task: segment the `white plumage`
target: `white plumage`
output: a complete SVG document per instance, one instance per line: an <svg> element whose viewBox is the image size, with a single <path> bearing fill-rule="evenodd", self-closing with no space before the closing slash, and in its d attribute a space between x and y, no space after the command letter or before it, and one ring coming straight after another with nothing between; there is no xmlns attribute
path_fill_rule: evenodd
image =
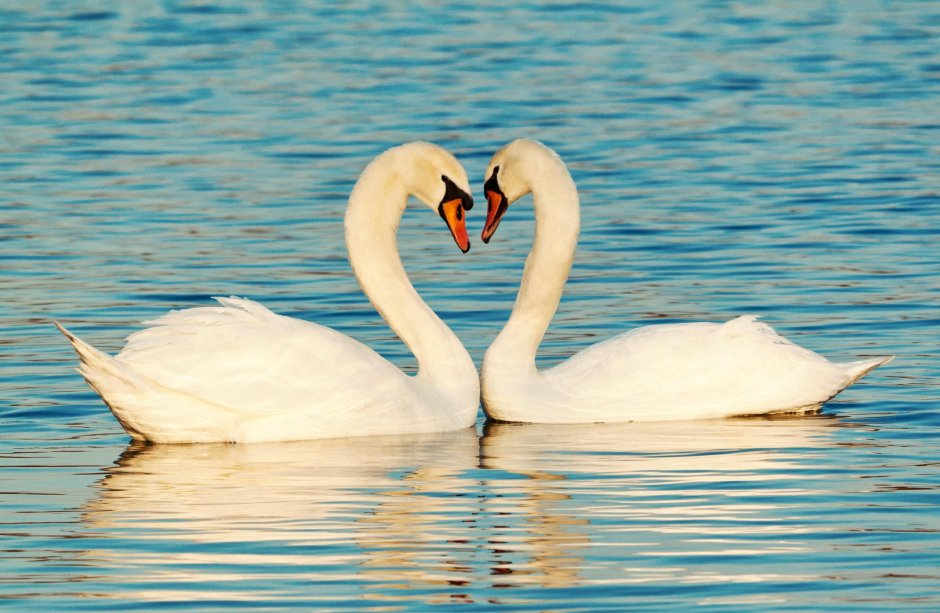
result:
<svg viewBox="0 0 940 613"><path fill-rule="evenodd" d="M483 407L489 417L504 421L555 423L647 421L713 418L740 415L814 410L871 370L891 359L886 356L839 365L778 335L771 327L748 315L723 323L690 323L641 327L592 346L550 369L538 371L535 366L536 351L558 305L572 263L579 229L579 204L575 185L559 156L539 142L518 139L496 153L488 166L486 190L490 208L483 236L488 241L509 204L532 191L536 215L535 238L512 315L485 355L482 371Z"/></svg>
<svg viewBox="0 0 940 613"><path fill-rule="evenodd" d="M365 293L418 358L419 374L410 377L362 343L318 324L278 315L254 301L236 298L218 298L219 306L174 311L150 323L151 327L131 335L125 348L115 358L99 351L59 326L81 358L80 373L100 395L132 438L156 442L259 442L402 433L439 432L465 428L476 422L479 394L478 373L460 341L418 296L404 272L396 247L396 229L410 192L432 208L454 193L441 179L442 174L467 193L467 177L458 162L446 151L426 143L413 143L385 151L364 171L351 196L346 221L350 261Z"/></svg>

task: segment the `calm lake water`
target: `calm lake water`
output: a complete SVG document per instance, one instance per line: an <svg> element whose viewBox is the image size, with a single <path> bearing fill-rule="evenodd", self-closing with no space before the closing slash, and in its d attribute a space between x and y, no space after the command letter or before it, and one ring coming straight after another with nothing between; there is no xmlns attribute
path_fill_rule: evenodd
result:
<svg viewBox="0 0 940 613"><path fill-rule="evenodd" d="M106 7L90 2L4 3L0 20L0 604L23 610L291 609L438 610L443 607L518 610L940 610L940 5L934 2L580 3L423 2L393 9L380 4L131 2ZM757 315L794 340L838 361L885 354L898 356L811 417L655 424L556 426L490 424L443 435L259 445L136 446L73 369L77 360L50 322L59 320L102 349L117 352L127 335L169 309L205 305L214 295L240 295L344 331L413 373L415 362L363 298L346 262L341 226L345 200L362 167L380 150L421 138L447 146L463 161L478 191L491 153L519 135L544 140L566 159L583 196L583 231L571 281L540 355L545 366L595 341L639 325ZM461 256L437 216L412 206L400 231L403 259L419 291L463 339L477 362L508 315L532 235L532 206L515 205L491 244ZM484 216L482 202L470 215L471 236L478 237Z"/></svg>

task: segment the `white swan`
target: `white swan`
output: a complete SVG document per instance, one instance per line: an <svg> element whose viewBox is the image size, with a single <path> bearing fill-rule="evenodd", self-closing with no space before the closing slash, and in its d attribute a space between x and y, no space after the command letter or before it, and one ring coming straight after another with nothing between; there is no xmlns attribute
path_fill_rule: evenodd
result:
<svg viewBox="0 0 940 613"><path fill-rule="evenodd" d="M573 259L579 232L579 201L575 185L559 155L539 142L521 139L506 145L493 156L486 172L485 191L489 209L482 239L488 243L510 203L532 192L536 222L534 245L526 261L521 285L510 319L485 354L482 369L482 401L488 417L503 421L558 423L681 420L815 409L871 370L892 358L884 357L837 365L809 350L794 345L752 316L743 316L723 324L697 323L644 326L587 348L545 372L536 369L535 357L539 344L557 308Z"/></svg>
<svg viewBox="0 0 940 613"><path fill-rule="evenodd" d="M396 247L397 229L410 193L442 215L463 252L469 249L464 212L472 206L465 170L450 153L430 143L409 143L384 152L365 168L352 192L345 217L346 241L350 263L366 296L418 359L418 375L410 377L365 345L331 329L309 322L277 315L256 302L235 298L219 298L220 306L173 311L151 323L152 327L131 335L125 348L114 358L95 349L59 326L82 359L79 371L104 400L127 432L135 439L161 443L281 441L365 435L440 432L465 428L475 423L479 402L479 382L475 365L459 339L419 297L405 273Z"/></svg>

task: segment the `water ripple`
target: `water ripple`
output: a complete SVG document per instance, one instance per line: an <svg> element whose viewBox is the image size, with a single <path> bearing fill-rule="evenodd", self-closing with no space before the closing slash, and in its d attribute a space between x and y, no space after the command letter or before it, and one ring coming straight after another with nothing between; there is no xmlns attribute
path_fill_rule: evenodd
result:
<svg viewBox="0 0 940 613"><path fill-rule="evenodd" d="M89 4L42 4L0 9L0 289L0 412L0 533L4 534L0 599L20 609L437 609L449 603L518 610L651 609L936 609L938 605L938 330L940 207L936 107L940 86L938 8L923 2L802 4L467 3L392 5L357 0L338 7L300 0L256 5L128 2L105 10ZM76 373L74 357L50 323L60 319L105 350L116 351L141 321L221 295L248 295L283 313L317 321L360 339L409 372L416 364L360 294L346 262L341 226L345 201L360 169L380 150L424 138L449 147L462 159L476 188L491 152L518 135L541 139L561 152L578 184L583 204L582 234L570 283L539 357L544 367L595 341L645 323L715 320L755 313L801 344L837 359L893 353L899 357L809 419L564 427L497 424L449 435L260 446L127 447L127 436ZM399 234L404 260L418 290L463 339L477 362L509 312L533 233L531 206L522 201L504 221L494 243L459 255L433 215L409 210Z"/></svg>

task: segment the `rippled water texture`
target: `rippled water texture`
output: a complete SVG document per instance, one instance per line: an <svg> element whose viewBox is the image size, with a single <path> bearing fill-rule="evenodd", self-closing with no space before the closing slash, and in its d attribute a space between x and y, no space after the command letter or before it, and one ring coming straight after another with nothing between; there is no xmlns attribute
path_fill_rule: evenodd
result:
<svg viewBox="0 0 940 613"><path fill-rule="evenodd" d="M940 9L935 2L693 2L625 4L421 3L391 9L384 3L129 3L5 3L0 18L0 604L33 610L228 609L437 610L445 605L538 610L913 610L940 610L940 281ZM416 139L434 140L457 153L479 189L487 160L498 147L518 135L542 139L564 156L582 193L583 230L572 278L539 358L545 366L599 339L649 322L713 320L754 313L794 340L837 360L894 353L898 357L809 418L551 427L497 424L445 435L264 445L134 446L100 400L73 371L76 359L50 322L58 319L104 350L116 351L141 321L221 295L249 296L282 313L318 321L361 339L410 372L415 362L362 297L346 263L341 221L348 192L366 162L389 146ZM492 243L461 255L436 216L413 207L399 234L405 263L419 291L464 340L477 362L508 315L532 234L531 205L515 205ZM478 236L484 218L480 204L470 215L471 235Z"/></svg>

